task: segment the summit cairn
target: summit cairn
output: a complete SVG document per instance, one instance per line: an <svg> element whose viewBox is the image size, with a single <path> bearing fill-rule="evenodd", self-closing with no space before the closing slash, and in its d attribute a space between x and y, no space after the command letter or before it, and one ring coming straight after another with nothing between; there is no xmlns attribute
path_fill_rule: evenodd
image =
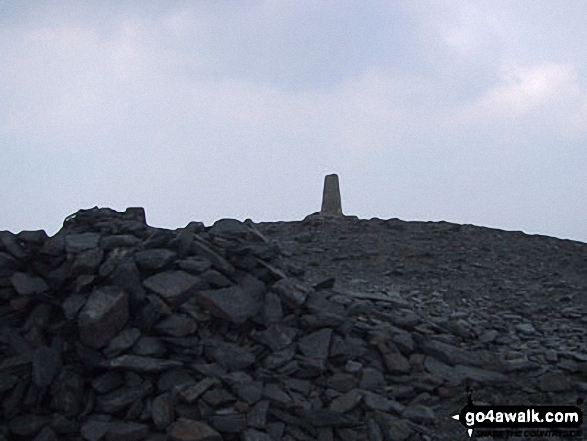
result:
<svg viewBox="0 0 587 441"><path fill-rule="evenodd" d="M322 205L320 215L325 216L343 216L341 204L341 200L339 184L339 178L337 174L332 174L325 176Z"/></svg>

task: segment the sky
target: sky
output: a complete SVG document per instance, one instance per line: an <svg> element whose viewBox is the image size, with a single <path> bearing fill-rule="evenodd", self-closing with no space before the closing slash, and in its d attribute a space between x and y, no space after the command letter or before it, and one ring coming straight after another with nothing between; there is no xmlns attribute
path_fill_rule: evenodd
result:
<svg viewBox="0 0 587 441"><path fill-rule="evenodd" d="M18 231L40 229L55 235L67 215L96 206L122 210L131 206L144 206L149 225L174 229L196 220L209 225L221 218L251 219L256 222L299 220L320 209L325 174L338 173L344 213L369 218L456 222L558 237L587 242L587 62L585 55L587 4L584 0L372 0L365 2L342 0L209 0L164 2L152 0L0 0L0 230Z"/></svg>

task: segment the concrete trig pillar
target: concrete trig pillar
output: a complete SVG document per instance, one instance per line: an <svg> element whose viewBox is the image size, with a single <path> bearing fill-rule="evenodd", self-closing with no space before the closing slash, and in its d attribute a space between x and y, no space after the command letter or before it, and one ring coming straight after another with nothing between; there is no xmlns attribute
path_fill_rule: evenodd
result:
<svg viewBox="0 0 587 441"><path fill-rule="evenodd" d="M325 176L322 205L320 215L327 216L343 216L341 204L341 200L339 184L339 179L337 174L332 174Z"/></svg>

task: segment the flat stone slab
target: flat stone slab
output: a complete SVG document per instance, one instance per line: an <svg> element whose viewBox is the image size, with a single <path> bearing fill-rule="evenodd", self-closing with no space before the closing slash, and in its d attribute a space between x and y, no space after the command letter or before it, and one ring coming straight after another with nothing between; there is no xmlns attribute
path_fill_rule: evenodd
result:
<svg viewBox="0 0 587 441"><path fill-rule="evenodd" d="M159 373L174 368L182 367L183 363L179 361L161 359L135 355L123 355L110 360L104 361L101 365L106 368L114 368L127 369L145 373Z"/></svg>
<svg viewBox="0 0 587 441"><path fill-rule="evenodd" d="M143 286L154 292L171 305L176 306L182 303L190 294L194 294L196 289L202 284L202 280L198 277L192 275L184 271L179 270L177 271L167 271L156 274L148 278L143 281Z"/></svg>
<svg viewBox="0 0 587 441"><path fill-rule="evenodd" d="M40 277L34 276L26 273L20 272L15 272L12 276L10 280L14 288L19 295L27 296L41 294L49 290L47 283Z"/></svg>
<svg viewBox="0 0 587 441"><path fill-rule="evenodd" d="M326 359L328 356L329 349L332 333L332 329L328 328L325 328L312 333L300 339L298 343L300 351L307 357L319 359Z"/></svg>
<svg viewBox="0 0 587 441"><path fill-rule="evenodd" d="M115 336L122 328L129 318L128 301L128 294L120 288L113 286L105 286L94 291L90 296L78 316L78 322L80 338L83 343L93 348L100 348L107 344L111 338Z"/></svg>
<svg viewBox="0 0 587 441"><path fill-rule="evenodd" d="M240 324L259 313L261 306L256 300L239 286L234 286L216 290L208 290L199 292L197 300L200 305L216 316L230 321L236 324Z"/></svg>

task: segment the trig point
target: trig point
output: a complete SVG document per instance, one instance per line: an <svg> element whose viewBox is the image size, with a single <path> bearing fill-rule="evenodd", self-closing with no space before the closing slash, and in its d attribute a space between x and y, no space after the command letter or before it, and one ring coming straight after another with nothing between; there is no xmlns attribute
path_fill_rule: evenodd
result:
<svg viewBox="0 0 587 441"><path fill-rule="evenodd" d="M337 174L332 174L325 176L322 205L320 215L327 216L343 216L341 204L341 200L339 184L339 179Z"/></svg>

